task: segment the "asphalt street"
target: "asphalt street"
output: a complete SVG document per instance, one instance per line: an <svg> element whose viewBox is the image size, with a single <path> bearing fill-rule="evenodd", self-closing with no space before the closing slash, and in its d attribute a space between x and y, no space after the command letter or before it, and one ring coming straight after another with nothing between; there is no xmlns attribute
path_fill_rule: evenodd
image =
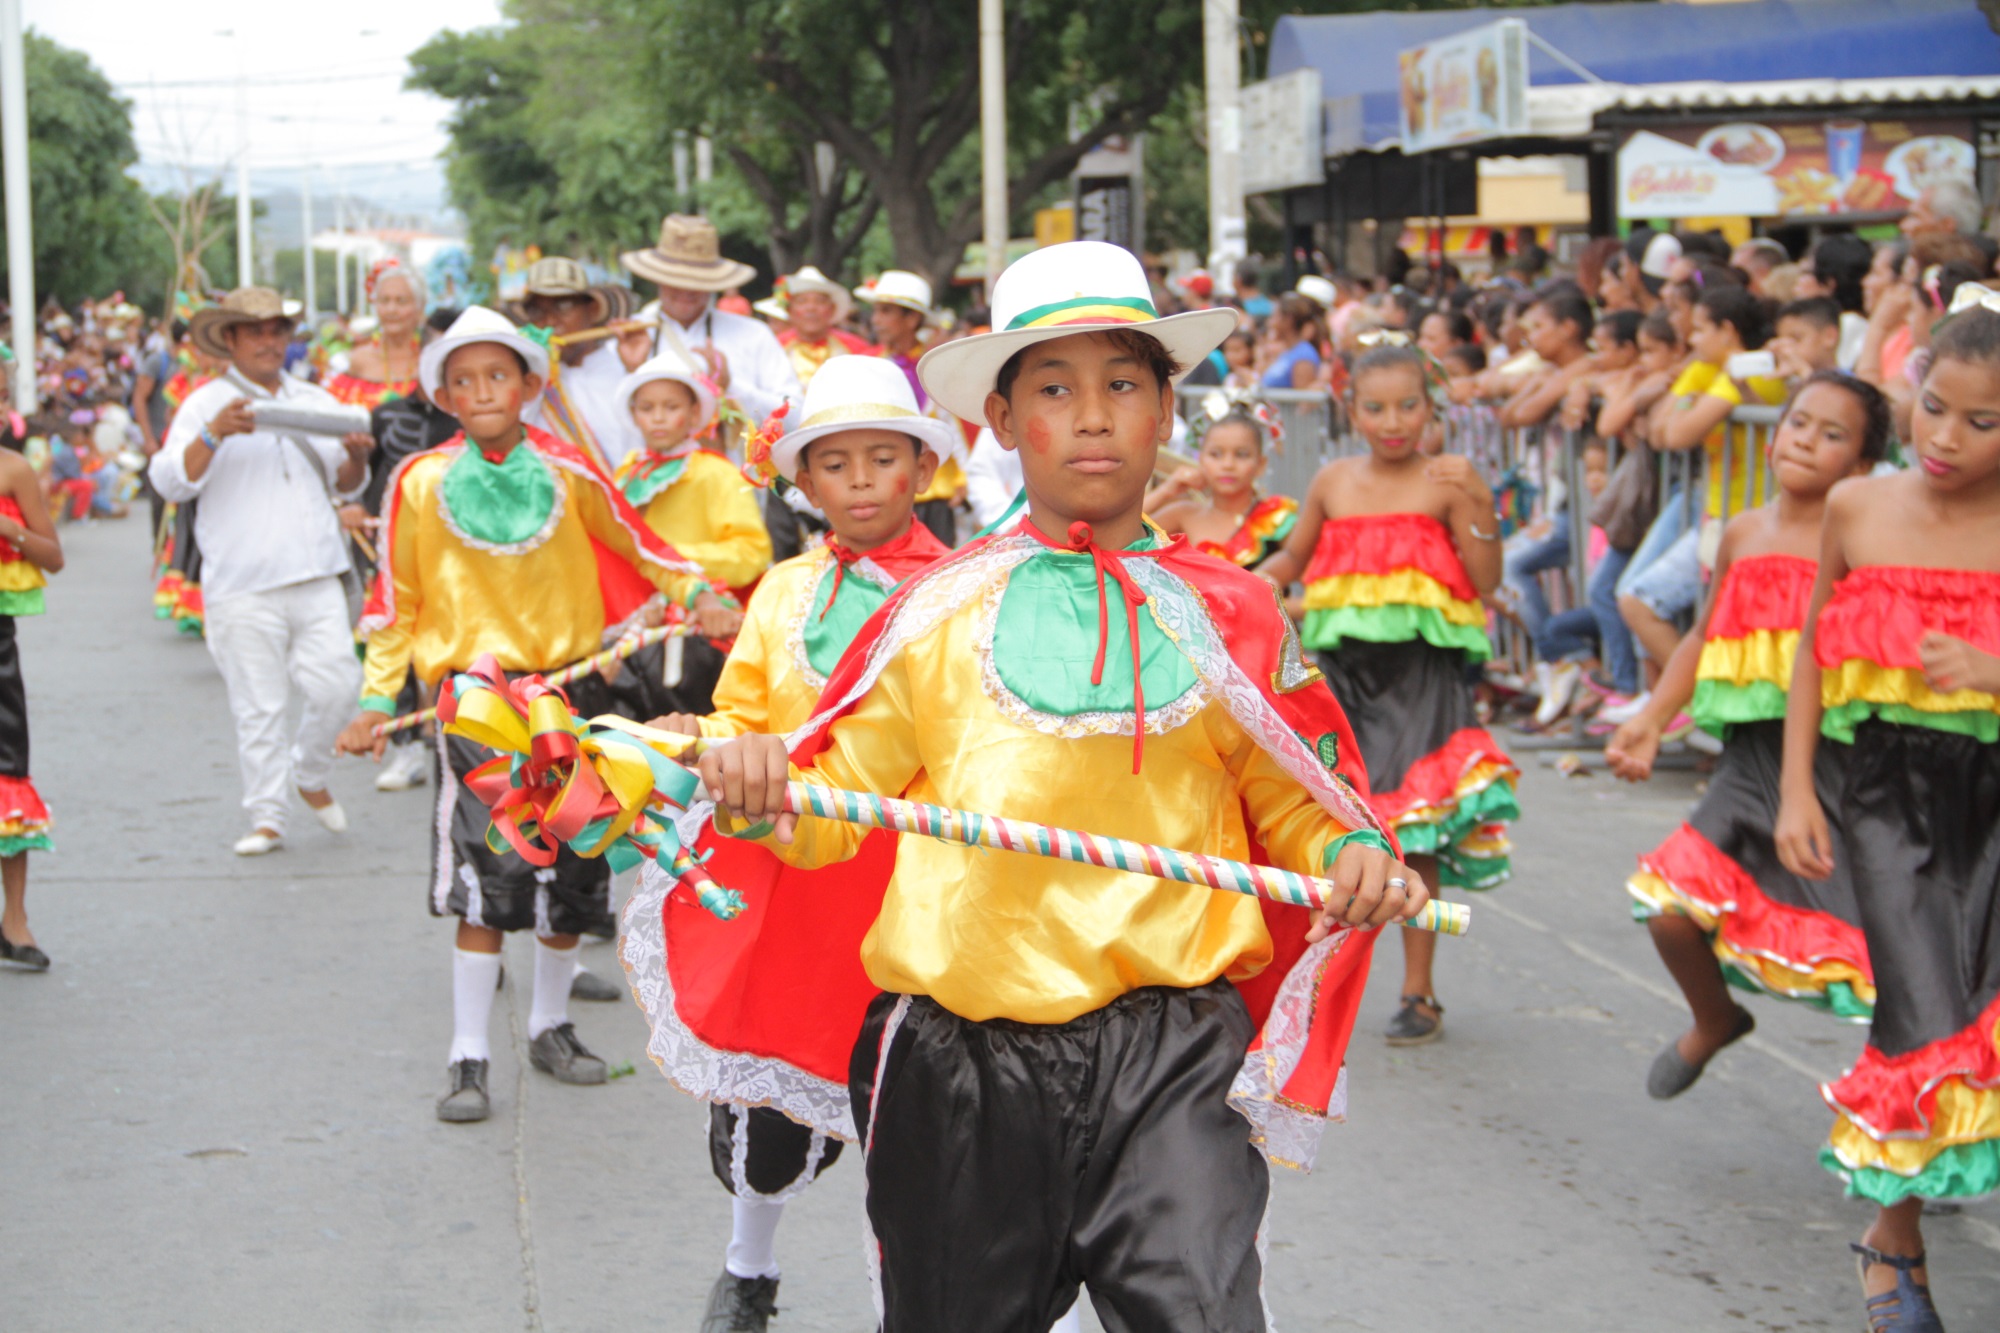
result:
<svg viewBox="0 0 2000 1333"><path fill-rule="evenodd" d="M29 906L52 972L0 975L0 1326L10 1330L693 1330L727 1238L728 1199L708 1171L705 1109L676 1092L646 1060L644 1020L634 1004L572 1006L584 1042L637 1072L596 1089L559 1086L519 1059L528 997L512 980L495 1016L494 1118L473 1127L433 1119L450 1033L450 927L425 912L430 794L378 795L366 762L346 761L333 784L355 827L338 839L299 815L285 851L254 861L229 854L243 827L228 709L206 650L150 617L144 527L104 523L63 530L71 564L49 590L50 615L20 627L40 784L58 819L58 852L34 858ZM1667 1105L1644 1096L1645 1069L1685 1015L1620 889L1635 854L1662 838L1695 797L1696 776L1670 773L1643 790L1559 774L1526 754L1514 881L1476 903L1474 933L1439 950L1448 1035L1438 1045L1397 1053L1379 1041L1400 981L1395 941L1385 939L1350 1059L1350 1121L1330 1128L1315 1175L1278 1174L1267 1287L1285 1330L1856 1330L1864 1320L1847 1244L1869 1217L1814 1160L1829 1119L1815 1088L1859 1051L1864 1032L1764 1000L1758 1036L1720 1058L1695 1090ZM850 1158L791 1207L778 1242L785 1271L776 1333L866 1333L873 1317L861 1254L859 1172ZM2000 1329L2000 1206L1984 1202L1927 1220L1932 1278L1949 1328ZM585 951L600 974L621 975L608 945ZM509 975L526 981L526 940L513 940Z"/></svg>

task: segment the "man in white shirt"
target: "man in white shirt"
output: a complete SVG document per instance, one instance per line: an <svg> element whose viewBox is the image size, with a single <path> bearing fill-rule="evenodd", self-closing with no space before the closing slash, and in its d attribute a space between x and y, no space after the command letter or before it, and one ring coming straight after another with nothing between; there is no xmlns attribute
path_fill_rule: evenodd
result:
<svg viewBox="0 0 2000 1333"><path fill-rule="evenodd" d="M753 267L721 256L717 230L706 218L671 214L663 221L657 246L621 255L621 263L636 276L656 283L660 299L646 313L658 313L662 325L651 334L647 357L666 349L683 350L706 362L719 388L753 418L763 420L788 401L794 408L784 424L793 428L804 393L791 360L767 325L758 320L715 309L715 297L756 277Z"/></svg>
<svg viewBox="0 0 2000 1333"><path fill-rule="evenodd" d="M294 322L273 290L243 287L190 319L190 337L200 350L231 362L228 372L191 393L173 419L147 473L160 494L178 503L200 500L194 530L202 554L206 641L223 677L236 724L241 770L252 831L233 845L238 855L258 855L278 848L285 833L289 781L329 831L345 831L345 815L326 788L336 737L351 713L360 678L343 578L351 566L333 505L358 494L367 478L366 456L374 441L364 432L333 438L257 428L251 404L275 400L302 408L339 407L326 391L285 376L282 369ZM288 755L283 734L286 710L295 686L304 708Z"/></svg>
<svg viewBox="0 0 2000 1333"><path fill-rule="evenodd" d="M542 396L526 419L578 447L610 474L643 442L633 419L619 409L615 390L630 370L624 350L611 338L564 343ZM546 328L559 339L572 338L608 323L609 311L605 292L591 285L584 269L573 259L549 255L529 267L520 311L526 323Z"/></svg>

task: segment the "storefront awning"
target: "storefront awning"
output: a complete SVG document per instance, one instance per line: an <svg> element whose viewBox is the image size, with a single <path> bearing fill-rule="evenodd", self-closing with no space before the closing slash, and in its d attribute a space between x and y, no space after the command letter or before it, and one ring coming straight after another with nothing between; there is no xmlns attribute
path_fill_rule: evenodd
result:
<svg viewBox="0 0 2000 1333"><path fill-rule="evenodd" d="M1398 56L1401 51L1503 18L1522 18L1534 34L1606 82L1592 85L1540 50L1530 50L1530 121L1533 134L1565 138L1589 131L1591 117L1614 107L1729 106L1939 100L1992 96L2000 89L2000 39L1975 0L1741 0L1717 4L1634 3L1281 17L1272 32L1270 76L1317 68L1328 101L1357 98L1359 114L1331 117L1346 128L1348 142L1329 142L1329 153L1398 146Z"/></svg>

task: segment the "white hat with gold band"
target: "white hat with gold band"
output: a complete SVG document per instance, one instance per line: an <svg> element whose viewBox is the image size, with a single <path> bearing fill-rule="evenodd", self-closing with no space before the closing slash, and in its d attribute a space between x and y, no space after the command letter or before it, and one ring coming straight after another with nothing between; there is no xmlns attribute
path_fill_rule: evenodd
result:
<svg viewBox="0 0 2000 1333"><path fill-rule="evenodd" d="M1191 311L1162 318L1157 312L1143 267L1131 251L1103 242L1065 242L1034 251L1009 266L995 285L992 302L993 331L940 344L921 357L917 372L930 397L946 410L968 421L984 422L986 396L995 389L999 372L1012 356L1037 342L1081 334L1104 333L1121 328L1158 340L1181 369L1177 382L1236 328L1236 313L1228 309Z"/></svg>
<svg viewBox="0 0 2000 1333"><path fill-rule="evenodd" d="M784 434L772 445L771 460L785 479L795 481L801 452L814 441L839 432L858 430L886 430L912 435L936 453L941 461L961 455L964 437L955 425L924 415L917 406L914 390L903 370L891 360L851 354L828 360L808 384L798 427Z"/></svg>

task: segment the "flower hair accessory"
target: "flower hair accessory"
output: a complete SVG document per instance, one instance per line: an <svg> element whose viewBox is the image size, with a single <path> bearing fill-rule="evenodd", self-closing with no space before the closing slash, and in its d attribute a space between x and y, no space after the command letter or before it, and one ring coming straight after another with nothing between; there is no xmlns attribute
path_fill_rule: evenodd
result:
<svg viewBox="0 0 2000 1333"><path fill-rule="evenodd" d="M1282 420L1274 407L1253 389L1229 388L1213 391L1203 399L1201 414L1189 423L1190 442L1198 447L1212 426L1232 415L1241 415L1251 417L1262 430L1270 447L1282 451L1285 435Z"/></svg>
<svg viewBox="0 0 2000 1333"><path fill-rule="evenodd" d="M1406 331L1390 329L1375 329L1359 333L1357 340L1362 346L1371 350L1381 347L1405 348L1413 352L1419 359L1428 397L1435 412L1443 412L1449 405L1449 372L1440 360L1420 346Z"/></svg>
<svg viewBox="0 0 2000 1333"><path fill-rule="evenodd" d="M752 484L760 488L768 488L780 474L772 455L772 447L784 432L782 423L789 410L790 402L784 402L758 426L748 433L745 440L743 474Z"/></svg>

